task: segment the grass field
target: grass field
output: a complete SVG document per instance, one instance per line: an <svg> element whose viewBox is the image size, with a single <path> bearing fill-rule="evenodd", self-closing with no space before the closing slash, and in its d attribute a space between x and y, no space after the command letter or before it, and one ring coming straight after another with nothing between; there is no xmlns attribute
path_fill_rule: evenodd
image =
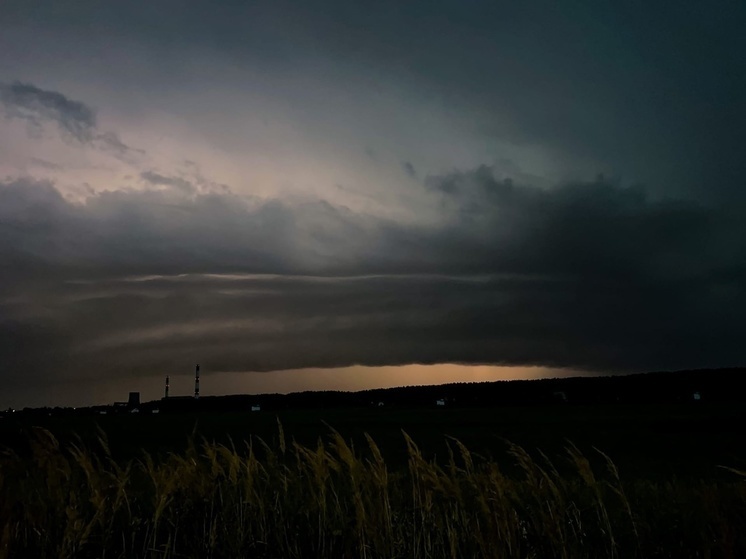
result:
<svg viewBox="0 0 746 559"><path fill-rule="evenodd" d="M446 436L458 438L474 452L499 459L506 458L506 441L532 449L540 449L549 455L561 453L569 440L586 452L596 446L611 455L627 477L686 476L709 478L719 473L718 466L746 467L746 447L742 438L746 428L746 411L737 404L698 404L677 405L557 406L526 406L483 408L378 408L285 410L277 412L241 412L159 415L117 415L86 417L56 417L0 421L0 445L22 448L27 437L24 431L32 424L47 428L64 442L74 434L93 441L99 428L107 433L113 456L124 459L137 458L143 449L155 454L166 451L182 451L192 436L218 442L242 441L253 435L272 443L277 438L277 419L281 421L288 437L303 444L315 445L319 437L327 437L331 426L355 445L365 446L364 432L373 437L392 464L406 464L406 446L401 434L402 429L415 439L427 459L446 456Z"/></svg>
<svg viewBox="0 0 746 559"><path fill-rule="evenodd" d="M565 406L447 409L343 409L221 414L42 418L36 428L20 419L0 423L0 441L6 448L0 472L0 557L622 557L746 557L746 491L743 411L737 406L678 405L677 406Z"/></svg>

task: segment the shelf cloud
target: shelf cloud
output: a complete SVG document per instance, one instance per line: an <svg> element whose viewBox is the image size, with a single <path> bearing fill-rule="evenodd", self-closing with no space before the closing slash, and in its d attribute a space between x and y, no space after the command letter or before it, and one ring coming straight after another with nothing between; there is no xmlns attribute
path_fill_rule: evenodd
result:
<svg viewBox="0 0 746 559"><path fill-rule="evenodd" d="M194 362L205 363L205 374L306 368L448 363L554 367L601 372L742 365L746 356L738 333L746 305L745 159L746 133L746 7L578 3L559 8L555 3L473 2L382 2L368 9L336 0L300 4L282 1L229 4L196 2L103 4L87 2L6 3L0 9L0 359L8 403L38 382L112 382L180 372Z"/></svg>

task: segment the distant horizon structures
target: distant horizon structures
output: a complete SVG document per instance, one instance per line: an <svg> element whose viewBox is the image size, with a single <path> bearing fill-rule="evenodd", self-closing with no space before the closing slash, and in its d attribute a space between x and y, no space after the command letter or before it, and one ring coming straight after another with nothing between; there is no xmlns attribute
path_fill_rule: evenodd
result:
<svg viewBox="0 0 746 559"><path fill-rule="evenodd" d="M199 385L199 374L200 368L199 364L196 365L195 374L195 380L194 397L195 399L199 399L199 394L200 390Z"/></svg>
<svg viewBox="0 0 746 559"><path fill-rule="evenodd" d="M163 397L167 398L169 397L170 379L171 378L167 375L165 379L165 396Z"/></svg>
<svg viewBox="0 0 746 559"><path fill-rule="evenodd" d="M127 404L129 408L135 409L139 408L140 404L140 392L129 392L129 396Z"/></svg>

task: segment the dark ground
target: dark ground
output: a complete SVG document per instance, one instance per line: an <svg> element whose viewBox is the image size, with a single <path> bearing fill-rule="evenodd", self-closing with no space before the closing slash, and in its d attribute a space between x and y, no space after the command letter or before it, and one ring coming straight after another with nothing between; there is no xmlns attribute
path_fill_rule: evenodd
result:
<svg viewBox="0 0 746 559"><path fill-rule="evenodd" d="M310 445L329 435L331 426L354 443L356 449L365 449L364 433L370 434L379 445L391 466L404 465L406 446L400 430L407 431L426 456L446 461L448 455L447 436L458 438L473 452L504 461L508 470L512 461L506 454L506 439L533 451L540 449L561 464L563 449L570 440L589 456L594 454L593 447L602 450L615 461L623 478L673 479L677 478L715 478L729 475L721 466L746 469L746 445L744 441L746 415L742 404L690 402L677 404L552 405L451 408L381 407L285 410L252 412L197 412L54 417L10 417L0 420L0 445L24 451L33 425L50 429L63 442L78 434L86 444L94 445L98 427L107 434L113 454L119 459L137 458L144 451L156 454L183 450L191 436L241 445L252 436L257 436L274 446L278 439L278 418L282 425L287 439Z"/></svg>

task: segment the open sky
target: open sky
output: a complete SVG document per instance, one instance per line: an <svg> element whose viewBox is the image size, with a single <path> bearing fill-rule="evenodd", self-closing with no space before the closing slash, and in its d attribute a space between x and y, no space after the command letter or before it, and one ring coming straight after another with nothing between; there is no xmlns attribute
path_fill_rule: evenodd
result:
<svg viewBox="0 0 746 559"><path fill-rule="evenodd" d="M165 374L188 377L199 362L208 393L362 388L402 384L742 365L746 364L746 6L741 0L657 2L383 0L369 4L347 0L268 1L126 0L3 0L0 11L0 407L105 403L139 389L146 399L158 397Z"/></svg>

